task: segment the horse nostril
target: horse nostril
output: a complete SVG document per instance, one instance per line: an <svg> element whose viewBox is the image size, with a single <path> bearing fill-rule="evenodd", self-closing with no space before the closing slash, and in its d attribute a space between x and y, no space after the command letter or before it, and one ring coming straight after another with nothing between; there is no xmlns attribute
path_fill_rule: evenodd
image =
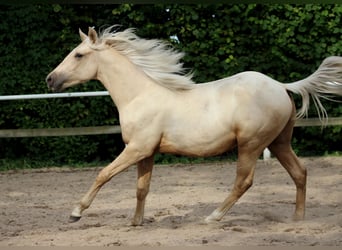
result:
<svg viewBox="0 0 342 250"><path fill-rule="evenodd" d="M49 88L53 87L54 81L54 74L52 73L48 75L46 79L46 82Z"/></svg>

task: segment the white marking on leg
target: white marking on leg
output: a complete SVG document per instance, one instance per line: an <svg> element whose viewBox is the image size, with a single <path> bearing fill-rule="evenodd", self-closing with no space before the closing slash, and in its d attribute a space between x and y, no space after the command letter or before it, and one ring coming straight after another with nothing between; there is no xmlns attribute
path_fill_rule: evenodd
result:
<svg viewBox="0 0 342 250"><path fill-rule="evenodd" d="M205 222L209 223L211 222L218 221L222 218L223 214L223 213L217 210L214 210L211 215L208 216L205 220Z"/></svg>

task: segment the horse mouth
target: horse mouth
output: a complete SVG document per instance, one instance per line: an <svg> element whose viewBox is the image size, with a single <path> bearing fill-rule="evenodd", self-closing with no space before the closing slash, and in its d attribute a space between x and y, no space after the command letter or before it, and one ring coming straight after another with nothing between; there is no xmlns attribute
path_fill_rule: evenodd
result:
<svg viewBox="0 0 342 250"><path fill-rule="evenodd" d="M63 83L56 85L47 87L51 90L51 91L56 93L64 91L63 90Z"/></svg>

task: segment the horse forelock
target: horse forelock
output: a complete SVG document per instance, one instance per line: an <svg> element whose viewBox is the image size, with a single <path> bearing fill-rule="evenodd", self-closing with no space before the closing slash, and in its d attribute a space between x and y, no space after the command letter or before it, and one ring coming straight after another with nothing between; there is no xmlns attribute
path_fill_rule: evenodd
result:
<svg viewBox="0 0 342 250"><path fill-rule="evenodd" d="M92 46L95 49L101 49L105 44L110 46L118 52L128 58L131 62L139 67L151 78L157 83L171 89L179 89L183 90L190 89L194 86L194 82L192 80L192 73L186 73L182 63L179 61L183 58L184 53L176 51L170 44L161 40L153 39L147 39L141 38L135 34L135 29L131 28L121 31L112 31L118 26L112 26L103 30L99 35L99 43Z"/></svg>

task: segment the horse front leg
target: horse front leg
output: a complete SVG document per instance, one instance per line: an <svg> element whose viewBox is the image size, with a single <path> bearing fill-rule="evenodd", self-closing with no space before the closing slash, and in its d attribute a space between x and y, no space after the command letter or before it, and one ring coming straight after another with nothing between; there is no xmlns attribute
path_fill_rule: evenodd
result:
<svg viewBox="0 0 342 250"><path fill-rule="evenodd" d="M110 164L106 167L102 169L96 178L95 181L87 193L82 198L79 203L73 210L70 217L69 222L75 222L79 220L82 216L82 212L90 206L96 195L103 185L109 181L113 177L137 162L149 156L149 154L145 151L140 150L130 146L131 145L127 145L120 155Z"/></svg>
<svg viewBox="0 0 342 250"><path fill-rule="evenodd" d="M135 226L139 226L143 224L144 210L146 197L149 191L150 183L151 179L154 160L154 155L151 156L140 161L137 165L138 176L137 187L137 194L136 192L137 200L135 214L132 221L132 225Z"/></svg>

